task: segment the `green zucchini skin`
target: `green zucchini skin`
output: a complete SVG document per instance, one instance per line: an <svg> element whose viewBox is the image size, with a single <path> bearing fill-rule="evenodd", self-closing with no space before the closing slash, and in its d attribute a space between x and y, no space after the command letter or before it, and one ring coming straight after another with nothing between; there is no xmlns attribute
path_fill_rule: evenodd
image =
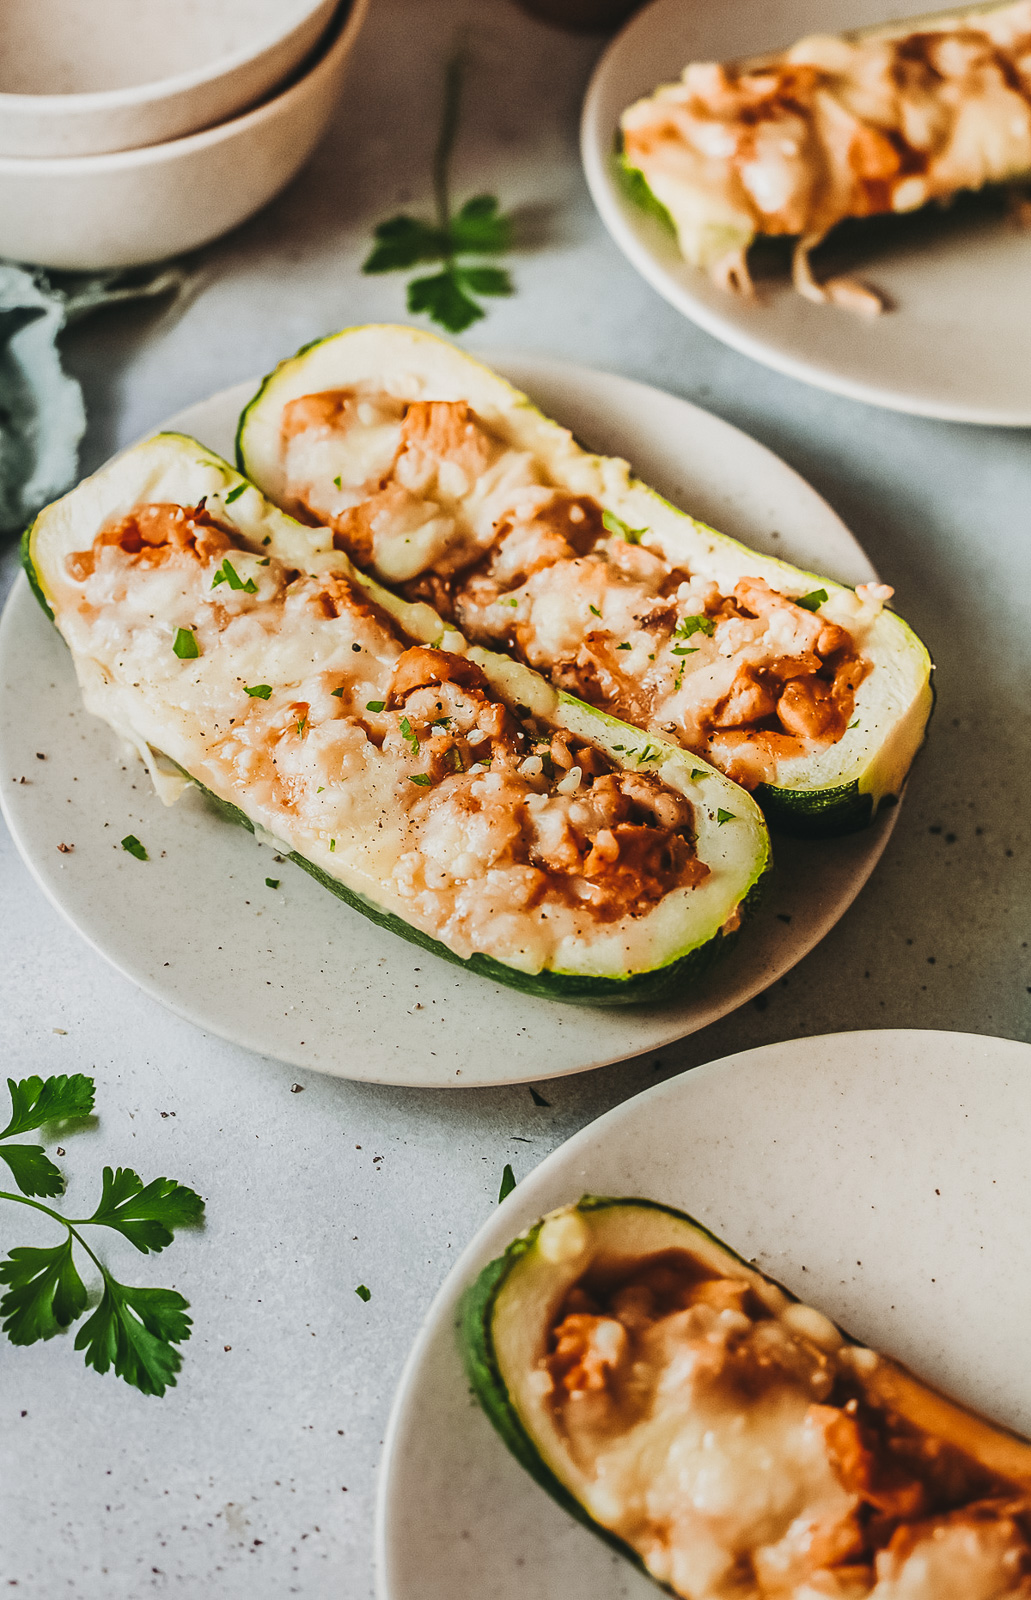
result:
<svg viewBox="0 0 1031 1600"><path fill-rule="evenodd" d="M458 1332L466 1373L476 1399L508 1449L530 1476L572 1517L656 1582L635 1550L610 1530L595 1522L583 1506L540 1457L511 1400L501 1375L493 1339L492 1320L496 1299L511 1270L533 1248L545 1218L511 1243L503 1255L489 1263L465 1292L459 1307ZM576 1209L589 1211L626 1203L617 1199L583 1196ZM670 1210L648 1200L634 1203L660 1210Z"/></svg>
<svg viewBox="0 0 1031 1600"><path fill-rule="evenodd" d="M791 837L821 839L842 836L869 826L881 810L897 804L913 760L924 742L934 703L933 663L927 650L907 623L892 613L899 630L898 647L919 657L924 683L907 714L911 724L907 737L904 771L896 771L888 783L879 767L876 747L857 776L829 786L792 788L763 783L753 793L772 828ZM238 468L262 488L263 468L252 443L264 405L279 405L278 387L311 353L349 337L381 331L374 326L352 328L311 341L265 376L257 391L241 412L235 437ZM623 182L628 185L636 201L654 214L658 221L673 228L672 217L651 190L642 172L627 161L620 149L616 156ZM632 491L644 490L653 505L662 507L721 545L747 550L746 546L697 521L631 476L627 483ZM775 566L793 578L806 577L814 587L832 585L837 589L847 588L817 573L808 573L777 560ZM543 415L526 397L510 391L519 406L539 418ZM417 336L422 344L447 347L447 342L429 334ZM415 329L383 328L385 334L415 335ZM764 567L770 559L749 551ZM484 371L480 363L460 352L470 364Z"/></svg>
<svg viewBox="0 0 1031 1600"><path fill-rule="evenodd" d="M478 952L465 959L440 942L322 870L297 851L284 851L285 856L352 908L385 929L457 966L535 997L598 1007L675 1001L707 972L735 943L741 926L761 901L773 868L767 842L762 864L737 907L736 925L730 930L719 929L700 944L659 966L618 976L604 976L551 969L530 973ZM189 783L198 789L224 820L243 826L254 835L255 826L240 807L212 792L182 765L158 751ZM22 562L33 594L50 621L57 624L34 561L32 539L45 510L23 534L21 545ZM603 716L584 704L581 710L595 716Z"/></svg>

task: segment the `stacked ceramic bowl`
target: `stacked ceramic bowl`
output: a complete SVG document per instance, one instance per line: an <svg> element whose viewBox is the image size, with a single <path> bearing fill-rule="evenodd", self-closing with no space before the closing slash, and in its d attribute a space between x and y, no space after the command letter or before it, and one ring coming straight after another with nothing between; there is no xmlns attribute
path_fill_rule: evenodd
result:
<svg viewBox="0 0 1031 1600"><path fill-rule="evenodd" d="M338 102L344 69L370 0L0 0L4 14L0 58L0 257L66 269L97 269L153 262L199 246L231 228L261 207L287 183L314 150Z"/></svg>

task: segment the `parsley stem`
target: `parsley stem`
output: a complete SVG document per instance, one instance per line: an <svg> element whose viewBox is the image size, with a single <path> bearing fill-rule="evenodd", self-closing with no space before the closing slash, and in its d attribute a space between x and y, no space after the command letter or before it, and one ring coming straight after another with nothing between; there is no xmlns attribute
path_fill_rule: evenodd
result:
<svg viewBox="0 0 1031 1600"><path fill-rule="evenodd" d="M71 1236L81 1245L106 1280L108 1276L107 1270L91 1248L86 1240L78 1231L76 1224L87 1224L92 1219L79 1219L69 1220L48 1206L21 1194L4 1191L0 1191L0 1200L14 1201L42 1212L66 1228Z"/></svg>
<svg viewBox="0 0 1031 1600"><path fill-rule="evenodd" d="M451 218L449 188L449 168L458 127L466 59L464 50L460 48L447 64L445 71L444 97L441 124L433 159L433 185L438 223L448 247L447 261L451 265L450 234Z"/></svg>

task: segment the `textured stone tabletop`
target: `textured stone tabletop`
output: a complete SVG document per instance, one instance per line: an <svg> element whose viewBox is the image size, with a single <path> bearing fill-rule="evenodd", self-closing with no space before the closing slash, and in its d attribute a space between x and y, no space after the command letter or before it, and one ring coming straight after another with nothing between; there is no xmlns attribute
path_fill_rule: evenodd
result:
<svg viewBox="0 0 1031 1600"><path fill-rule="evenodd" d="M209 1222L149 1268L133 1259L137 1280L176 1284L191 1302L195 1325L178 1387L159 1402L85 1370L68 1337L22 1350L0 1342L0 1589L33 1600L129 1600L154 1594L246 1600L371 1595L375 1471L395 1380L427 1304L454 1257L494 1206L505 1163L520 1177L589 1119L660 1078L749 1045L881 1024L1031 1037L1031 730L1031 442L1027 435L914 420L834 398L751 365L687 323L640 280L604 234L585 191L577 154L577 111L600 42L556 33L500 0L375 0L332 132L306 171L265 213L204 254L196 296L174 319L145 308L105 314L70 335L66 358L83 383L91 416L84 468L188 403L267 368L307 340L352 322L403 318L403 279L359 275L373 224L403 204L425 206L443 63L464 32L472 64L457 165L460 194L490 189L521 214L515 297L497 302L466 343L546 353L638 377L692 399L754 434L804 474L850 524L938 661L936 716L887 853L858 902L824 943L771 992L682 1044L651 1057L540 1087L550 1106L536 1106L527 1088L444 1093L375 1089L298 1072L206 1036L130 986L75 935L38 890L5 834L0 840L0 1029L7 1075L86 1071L97 1078L100 1124L68 1149L69 1203L87 1202L104 1161L176 1176L206 1196ZM33 1238L9 1206L0 1217L1 1248Z"/></svg>

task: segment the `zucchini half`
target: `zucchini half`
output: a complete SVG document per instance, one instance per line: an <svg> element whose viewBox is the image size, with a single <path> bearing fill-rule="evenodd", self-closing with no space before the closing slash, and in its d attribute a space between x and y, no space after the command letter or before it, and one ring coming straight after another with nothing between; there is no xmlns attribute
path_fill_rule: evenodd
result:
<svg viewBox="0 0 1031 1600"><path fill-rule="evenodd" d="M282 852L358 911L447 960L532 994L594 1004L616 1004L679 995L731 940L770 865L769 839L758 806L720 774L667 742L649 739L548 686L539 676L506 658L471 649L467 654L485 674L492 696L555 728L591 742L618 767L653 774L693 803L697 855L711 870L695 889L673 888L648 909L607 924L595 921L580 938L565 938L556 948L563 960L542 968L517 949L503 958L476 949L462 956L411 920L393 882L374 872L372 845L359 863L341 860L327 829L304 825L286 809L256 802L245 783L215 772L186 712L191 683L219 689L219 646L197 659L174 659L175 626L159 617L152 666L143 682L78 650L72 654L87 708L107 721L142 756L164 801L170 804L190 781L206 791L225 815L274 841ZM266 556L304 574L341 576L389 627L401 646L442 643L441 619L430 608L402 602L354 570L326 530L302 526L276 508L226 462L186 436L162 433L132 448L40 514L24 538L24 561L35 594L67 638L80 596L65 567L68 556L90 546L100 528L140 506L160 501L190 508L206 498L208 512L240 541L238 566L260 578ZM244 697L243 682L289 691L312 667L303 647L293 676L274 651L282 636L260 636L240 687L239 717L255 702ZM345 642L333 668L344 678L360 659ZM464 640L451 635L442 640L452 655L465 652Z"/></svg>
<svg viewBox="0 0 1031 1600"><path fill-rule="evenodd" d="M691 573L714 580L726 595L742 577L759 577L790 598L809 597L821 589L827 597L816 609L827 621L848 628L862 624L861 653L873 666L856 690L854 721L836 744L777 761L775 781L761 783L754 791L769 821L786 832L810 837L846 833L870 823L881 806L897 801L911 763L922 742L933 702L930 656L906 622L884 608L871 613L852 590L829 579L757 553L679 510L632 476L626 461L585 452L566 429L542 414L529 399L481 363L436 336L406 327L370 325L345 331L309 345L270 373L241 415L237 437L238 463L275 503L288 504L280 426L285 405L303 395L334 390L383 390L405 399L465 401L493 434L539 461L548 482L575 495L591 496L630 530L648 529L640 543L660 542L667 559Z"/></svg>
<svg viewBox="0 0 1031 1600"><path fill-rule="evenodd" d="M562 1507L671 1592L691 1600L815 1600L824 1594L863 1600L874 1588L862 1578L894 1538L893 1551L927 1537L941 1540L968 1512L973 1524L994 1519L1020 1552L1004 1572L1031 1572L1031 1442L985 1420L930 1388L899 1364L857 1344L826 1318L755 1269L690 1216L650 1200L585 1197L542 1218L481 1272L462 1300L459 1330L466 1367L476 1398L511 1452ZM565 1316L569 1294L585 1284L606 1315L607 1295L654 1267L683 1273L687 1282L731 1280L753 1325L800 1344L808 1366L780 1368L801 1392L788 1402L805 1421L787 1426L763 1407L771 1393L760 1369L739 1365L719 1391L720 1371L694 1385L689 1364L694 1327L669 1335L663 1376L648 1371L648 1349L634 1332L601 1385L613 1395L613 1414L584 1429L575 1407L592 1405L590 1391L554 1404L546 1360L555 1359L555 1322ZM841 1541L822 1578L804 1569L805 1550L789 1551L793 1533L805 1532L807 1510L820 1513L813 1458L797 1450L811 1420L806 1407L828 1431L822 1490L853 1494L856 1543ZM947 1587L948 1600L1017 1600L1025 1584L978 1587L971 1572L967 1586ZM853 1417L872 1460L865 1474L831 1465L836 1449L842 1462ZM877 1588L875 1596L944 1600L932 1572L926 1585ZM718 1347L722 1313L714 1295L710 1317ZM917 1495L897 1481L900 1472L925 1486ZM752 1512L761 1540L749 1542L747 1519ZM779 1492L794 1472L799 1493ZM808 1489L798 1462L808 1460ZM806 1390L815 1371L821 1387ZM776 1346L767 1368L777 1371Z"/></svg>

